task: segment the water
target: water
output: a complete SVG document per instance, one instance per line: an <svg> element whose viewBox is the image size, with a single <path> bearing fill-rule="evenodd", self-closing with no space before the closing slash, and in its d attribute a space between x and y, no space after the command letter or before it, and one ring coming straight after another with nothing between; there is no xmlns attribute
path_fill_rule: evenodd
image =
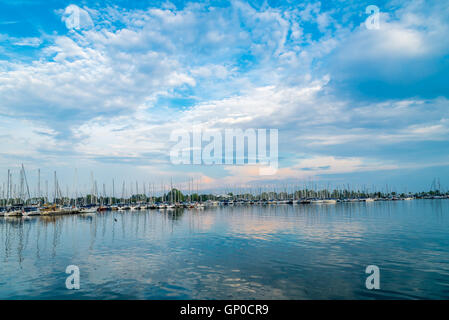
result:
<svg viewBox="0 0 449 320"><path fill-rule="evenodd" d="M449 200L415 200L407 201L338 204L334 205L304 205L219 207L204 210L108 212L91 216L81 215L50 217L0 218L0 299L377 299L449 299ZM380 290L366 290L365 285L365 267L374 264L380 267ZM81 290L67 290L65 286L66 275L65 270L68 265L76 265L80 268Z"/></svg>

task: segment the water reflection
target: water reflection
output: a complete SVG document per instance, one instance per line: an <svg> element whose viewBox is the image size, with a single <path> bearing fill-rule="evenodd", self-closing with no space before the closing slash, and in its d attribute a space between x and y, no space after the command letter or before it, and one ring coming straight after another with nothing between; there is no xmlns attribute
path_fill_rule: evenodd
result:
<svg viewBox="0 0 449 320"><path fill-rule="evenodd" d="M217 207L200 210L179 209L167 211L106 212L92 215L49 216L20 218L10 217L0 218L0 298L12 299L27 298L91 299L96 298L179 299L242 298L280 299L415 298L447 298L449 269L448 202L444 200L361 203L344 203L336 205ZM370 264L378 264L382 272L382 290L377 292L367 291L364 287L364 268ZM82 289L75 292L64 289L65 267L70 264L79 265L82 275Z"/></svg>

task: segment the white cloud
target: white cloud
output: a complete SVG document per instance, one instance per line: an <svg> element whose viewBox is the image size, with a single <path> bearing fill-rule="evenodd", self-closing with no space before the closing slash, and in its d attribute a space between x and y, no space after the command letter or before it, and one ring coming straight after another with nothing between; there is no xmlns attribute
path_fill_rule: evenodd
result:
<svg viewBox="0 0 449 320"><path fill-rule="evenodd" d="M54 130L29 120L23 120L0 115L0 144L2 145L1 158L2 165L10 166L13 161L28 161L35 159L41 161L50 159L53 153L63 149L61 143L56 139L57 134ZM45 157L45 152L49 153Z"/></svg>
<svg viewBox="0 0 449 320"><path fill-rule="evenodd" d="M336 155L332 146L373 144L379 146L410 141L431 141L447 139L448 100L444 98L424 98L385 99L381 102L372 103L341 96L333 90L333 83L339 76L353 78L361 66L368 65L370 70L394 76L401 74L397 62L437 57L447 52L447 23L438 19L429 19L419 12L418 7L400 9L394 14L382 15L381 30L365 30L362 24L354 30L336 22L335 11L325 11L318 3L289 9L271 8L265 5L258 9L239 1L233 1L229 7L210 8L203 4L187 4L182 10L170 5L142 10L128 10L110 7L95 10L68 6L62 19L73 27L70 12L78 8L84 25L63 35L48 35L40 57L31 63L0 62L0 112L11 117L34 120L29 126L40 128L44 135L25 131L37 145L45 145L56 150L71 149L78 157L100 162L105 158L127 161L144 166L150 163L158 165L168 157L170 132L176 128L198 126L205 128L278 128L280 133L281 150L288 159L288 167L280 170L279 179L286 179L292 175L300 177L313 174L344 173L395 167L389 159L374 159L364 156ZM247 180L256 179L251 168L227 168L230 183L246 172ZM160 98L175 100L180 97L195 101L187 106L165 108ZM16 40L23 45L42 46L42 39L26 38ZM318 31L312 35L305 30L307 24L313 24ZM18 155L20 149L10 144L5 148ZM26 149L27 139L17 145ZM295 160L306 158L298 165ZM38 155L39 148L31 150Z"/></svg>
<svg viewBox="0 0 449 320"><path fill-rule="evenodd" d="M26 38L19 38L14 41L13 44L17 46L23 46L38 47L43 43L42 39L35 37L30 37Z"/></svg>
<svg viewBox="0 0 449 320"><path fill-rule="evenodd" d="M351 32L342 32L341 42L334 52L330 57L330 66L335 76L341 81L345 80L355 82L355 89L359 83L365 80L372 80L380 83L397 84L396 95L405 89L401 85L415 81L420 81L423 90L427 90L436 83L427 83L422 80L438 72L438 68L443 68L440 72L445 72L444 58L449 52L449 44L446 40L449 29L448 19L449 15L448 7L440 2L436 2L431 5L422 1L414 1L395 10L386 10L380 13L380 29L367 29L363 22ZM416 87L415 94L419 94L420 90Z"/></svg>

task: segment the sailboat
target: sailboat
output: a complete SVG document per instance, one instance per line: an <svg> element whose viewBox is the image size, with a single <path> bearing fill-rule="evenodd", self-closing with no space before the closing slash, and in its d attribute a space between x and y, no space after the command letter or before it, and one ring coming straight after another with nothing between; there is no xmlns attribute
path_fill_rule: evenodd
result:
<svg viewBox="0 0 449 320"><path fill-rule="evenodd" d="M22 213L23 216L36 216L41 214L40 211L40 209L36 206L28 206L23 208Z"/></svg>
<svg viewBox="0 0 449 320"><path fill-rule="evenodd" d="M79 213L96 213L98 211L98 207L94 205L89 205L82 207L79 209Z"/></svg>
<svg viewBox="0 0 449 320"><path fill-rule="evenodd" d="M21 208L17 207L11 207L7 209L7 210L4 214L5 217L18 217L22 216L22 212Z"/></svg>

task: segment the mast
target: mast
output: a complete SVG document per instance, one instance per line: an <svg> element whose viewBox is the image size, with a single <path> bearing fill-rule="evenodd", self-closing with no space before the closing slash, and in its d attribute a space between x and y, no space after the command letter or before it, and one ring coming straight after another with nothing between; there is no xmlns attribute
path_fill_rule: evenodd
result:
<svg viewBox="0 0 449 320"><path fill-rule="evenodd" d="M58 189L57 184L56 171L54 171L54 202L56 205L57 191L57 187Z"/></svg>
<svg viewBox="0 0 449 320"><path fill-rule="evenodd" d="M38 177L37 196L39 200L39 205L40 203L41 192L40 189L41 189L40 186L40 169L38 169Z"/></svg>
<svg viewBox="0 0 449 320"><path fill-rule="evenodd" d="M173 188L172 179L171 177L170 184L170 204L172 204L174 199L173 198Z"/></svg>
<svg viewBox="0 0 449 320"><path fill-rule="evenodd" d="M77 207L78 193L78 179L77 170L75 167L75 204L74 202L75 207Z"/></svg>
<svg viewBox="0 0 449 320"><path fill-rule="evenodd" d="M30 196L29 187L27 182L25 170L23 164L22 165L22 172L23 178L25 182L27 193L28 199L32 198Z"/></svg>
<svg viewBox="0 0 449 320"><path fill-rule="evenodd" d="M93 202L94 192L94 186L93 173L91 170L91 191L90 204L91 206Z"/></svg>
<svg viewBox="0 0 449 320"><path fill-rule="evenodd" d="M112 180L112 198L116 199L115 198L115 183L113 178ZM111 198L111 202L112 204L112 200Z"/></svg>
<svg viewBox="0 0 449 320"><path fill-rule="evenodd" d="M23 201L24 195L24 183L23 170L21 167L20 174L20 179L19 200L19 204Z"/></svg>
<svg viewBox="0 0 449 320"><path fill-rule="evenodd" d="M8 169L8 173L7 186L7 204L9 203L10 195L11 195L10 192L11 191L10 187L11 181L10 176L11 178L10 173L10 169Z"/></svg>
<svg viewBox="0 0 449 320"><path fill-rule="evenodd" d="M105 183L103 183L103 196L101 202L102 206L104 204L106 197L106 190Z"/></svg>

